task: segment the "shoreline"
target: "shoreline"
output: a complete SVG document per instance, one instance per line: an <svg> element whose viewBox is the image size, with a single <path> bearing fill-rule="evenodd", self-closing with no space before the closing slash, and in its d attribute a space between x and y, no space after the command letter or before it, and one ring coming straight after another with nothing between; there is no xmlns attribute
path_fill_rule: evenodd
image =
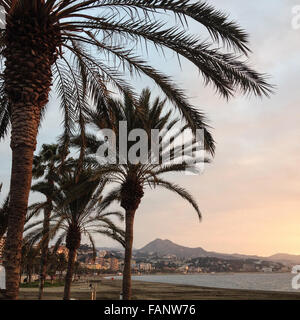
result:
<svg viewBox="0 0 300 320"><path fill-rule="evenodd" d="M300 290L291 290L291 288L282 287L278 286L272 286L270 281L264 285L249 286L243 286L239 285L236 279L225 278L228 276L233 276L237 275L244 276L257 276L253 279L248 277L248 281L254 281L255 283L260 280L260 276L275 276L279 275L292 276L289 272L268 273L264 272L252 272L230 273L225 272L221 273L199 273L179 274L169 273L147 274L137 274L132 276L132 280L140 282L157 283L175 285L193 286L201 288L215 289L242 290L264 292L287 293L296 294L300 294ZM117 276L113 277L104 277L109 280L113 278L116 280L122 280L122 276ZM195 276L193 281L189 281L189 276ZM217 286L218 276L222 277ZM205 278L201 281L197 280L203 276ZM208 280L209 276L213 277L212 281ZM272 282L277 279L271 278ZM184 280L186 276L188 280ZM291 278L286 281L291 281Z"/></svg>
<svg viewBox="0 0 300 320"><path fill-rule="evenodd" d="M188 285L153 282L146 282L133 280L132 285L133 299L136 300L300 300L300 293L273 291L253 290L235 289L213 288ZM101 282L97 287L97 300L119 300L122 285L121 280L110 280L101 278ZM71 297L78 300L90 300L91 293L86 283L73 283ZM63 287L53 287L51 288L45 288L44 300L62 300ZM38 289L34 288L22 288L20 291L20 299L27 300L37 300Z"/></svg>

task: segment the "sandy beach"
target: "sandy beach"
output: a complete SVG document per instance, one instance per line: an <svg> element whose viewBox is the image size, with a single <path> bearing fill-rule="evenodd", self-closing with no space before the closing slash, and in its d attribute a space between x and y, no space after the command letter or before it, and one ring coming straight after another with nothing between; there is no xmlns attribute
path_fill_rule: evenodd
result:
<svg viewBox="0 0 300 320"><path fill-rule="evenodd" d="M300 300L300 293L278 292L244 290L228 289L208 288L192 286L145 282L137 281L133 281L133 299L136 300ZM121 289L121 280L114 280L102 279L100 283L97 286L97 300L118 300ZM71 298L78 300L90 300L91 296L91 292L87 283L81 282L83 283L75 283L72 287ZM45 289L44 300L61 300L63 293L63 287L54 287ZM20 288L20 299L29 300L33 300L37 299L38 288Z"/></svg>

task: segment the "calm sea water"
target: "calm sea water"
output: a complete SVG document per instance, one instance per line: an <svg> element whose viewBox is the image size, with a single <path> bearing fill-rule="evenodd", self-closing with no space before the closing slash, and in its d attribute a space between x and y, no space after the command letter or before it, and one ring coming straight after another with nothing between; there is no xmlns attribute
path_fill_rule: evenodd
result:
<svg viewBox="0 0 300 320"><path fill-rule="evenodd" d="M283 291L296 292L300 293L300 289L296 290L292 288L292 278L296 275L289 273L263 273L265 274L257 273L239 273L227 274L221 273L223 274L204 274L182 275L153 275L133 276L132 279L140 281L155 282L175 284L191 285L207 287L223 288L256 290L277 291Z"/></svg>

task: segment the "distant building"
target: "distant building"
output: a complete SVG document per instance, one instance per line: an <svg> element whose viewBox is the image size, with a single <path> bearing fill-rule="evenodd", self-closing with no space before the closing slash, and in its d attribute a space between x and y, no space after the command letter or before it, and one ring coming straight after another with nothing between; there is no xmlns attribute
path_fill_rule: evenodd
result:
<svg viewBox="0 0 300 320"><path fill-rule="evenodd" d="M202 271L203 270L199 267L191 266L190 265L188 271L192 273L201 273Z"/></svg>
<svg viewBox="0 0 300 320"><path fill-rule="evenodd" d="M4 249L6 238L4 237L3 236L0 240L0 263L4 262L3 261L4 255Z"/></svg>
<svg viewBox="0 0 300 320"><path fill-rule="evenodd" d="M114 257L110 258L97 257L95 260L91 259L86 259L84 266L90 269L105 270L110 270L115 272L119 270L120 263L118 259Z"/></svg>
<svg viewBox="0 0 300 320"><path fill-rule="evenodd" d="M247 264L243 264L243 266L242 271L247 272L255 272L256 270L256 266L254 264L246 263Z"/></svg>
<svg viewBox="0 0 300 320"><path fill-rule="evenodd" d="M287 266L282 266L280 270L282 272L290 272L290 268Z"/></svg>
<svg viewBox="0 0 300 320"><path fill-rule="evenodd" d="M102 258L106 256L108 252L105 250L102 250L98 251L98 255L101 259Z"/></svg>
<svg viewBox="0 0 300 320"><path fill-rule="evenodd" d="M113 271L118 271L119 269L119 260L116 258L111 258L110 261L110 269Z"/></svg>
<svg viewBox="0 0 300 320"><path fill-rule="evenodd" d="M151 272L153 268L152 269L152 264L148 263L140 263L139 266L139 270L142 271L147 272Z"/></svg>
<svg viewBox="0 0 300 320"><path fill-rule="evenodd" d="M177 259L177 256L173 254L170 254L163 256L163 258L171 260L173 260Z"/></svg>
<svg viewBox="0 0 300 320"><path fill-rule="evenodd" d="M105 259L102 257L98 258L100 257L97 257L95 262L97 262L95 263L100 265L98 266L100 266L102 270L106 270L110 269L110 261L109 259Z"/></svg>
<svg viewBox="0 0 300 320"><path fill-rule="evenodd" d="M135 260L131 260L131 268L133 268L133 269L137 267L136 261Z"/></svg>
<svg viewBox="0 0 300 320"><path fill-rule="evenodd" d="M103 262L103 258L97 257L95 259L95 263L101 264ZM88 258L85 259L88 260Z"/></svg>
<svg viewBox="0 0 300 320"><path fill-rule="evenodd" d="M94 264L88 263L86 264L82 264L83 266L84 267L91 270L100 270L104 268L99 264L95 263Z"/></svg>
<svg viewBox="0 0 300 320"><path fill-rule="evenodd" d="M262 270L264 272L273 272L273 268L271 267L263 267Z"/></svg>
<svg viewBox="0 0 300 320"><path fill-rule="evenodd" d="M179 266L178 271L185 273L187 273L189 270L189 266L188 265L184 265L180 267Z"/></svg>

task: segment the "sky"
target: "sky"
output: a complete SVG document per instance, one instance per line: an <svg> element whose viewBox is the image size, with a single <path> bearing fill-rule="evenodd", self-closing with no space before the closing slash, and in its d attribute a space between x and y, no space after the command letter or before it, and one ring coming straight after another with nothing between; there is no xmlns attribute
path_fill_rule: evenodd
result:
<svg viewBox="0 0 300 320"><path fill-rule="evenodd" d="M209 3L226 12L250 34L250 46L253 52L250 57L250 63L257 70L270 75L269 81L276 85L275 94L269 98L243 97L239 95L227 102L216 95L212 87L205 87L202 79L194 66L183 60L181 70L176 59L172 54L166 58L153 53L150 60L156 67L170 75L185 89L192 103L205 112L217 144L216 156L211 164L206 166L204 173L198 176L172 176L168 178L189 190L198 202L204 218L201 223L190 205L168 191L160 190L147 190L136 216L134 238L134 248L140 248L156 238L168 239L185 246L194 247L202 247L207 250L228 253L256 254L266 256L281 252L295 254L300 254L300 127L299 87L300 77L300 30L292 27L292 8L300 4L300 0L261 0L243 1L242 6L240 0L210 0ZM53 143L61 130L62 115L57 106L57 101L54 95L50 102L44 122L38 138L38 150L42 143ZM9 187L11 153L8 139L4 142L0 142L1 163L0 178L4 185L1 195L2 199ZM113 241L97 235L97 246L116 246ZM147 84L156 92L152 83L145 80L136 82L136 86L139 91ZM191 31L200 35L203 31L191 23ZM31 202L40 198L34 194L30 198Z"/></svg>

